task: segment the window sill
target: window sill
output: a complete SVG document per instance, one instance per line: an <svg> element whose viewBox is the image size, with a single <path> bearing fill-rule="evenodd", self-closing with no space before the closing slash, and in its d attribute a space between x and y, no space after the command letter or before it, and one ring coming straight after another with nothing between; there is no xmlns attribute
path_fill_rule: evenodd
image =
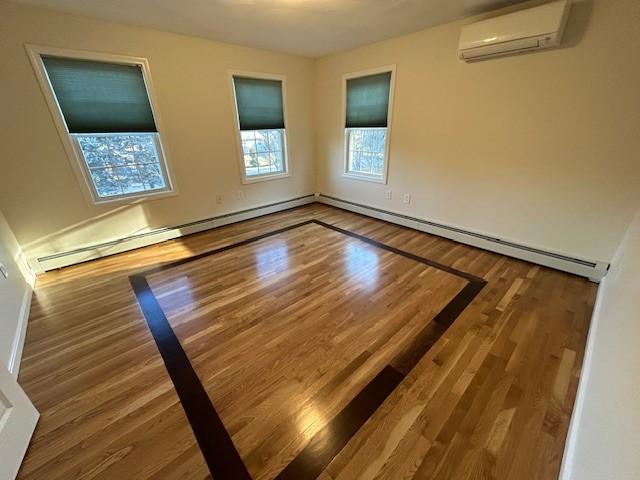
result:
<svg viewBox="0 0 640 480"><path fill-rule="evenodd" d="M120 196L112 198L92 198L93 204L97 206L107 205L128 204L138 203L170 197L179 195L175 188L172 190L166 190L150 193L146 193L134 194L126 196Z"/></svg>
<svg viewBox="0 0 640 480"><path fill-rule="evenodd" d="M290 177L292 176L289 172L285 172L281 173L262 175L258 176L250 177L243 176L242 181L243 184L248 184L260 182L280 179Z"/></svg>
<svg viewBox="0 0 640 480"><path fill-rule="evenodd" d="M382 184L386 184L387 180L385 176L376 176L346 172L341 175L346 178L351 179L368 182Z"/></svg>

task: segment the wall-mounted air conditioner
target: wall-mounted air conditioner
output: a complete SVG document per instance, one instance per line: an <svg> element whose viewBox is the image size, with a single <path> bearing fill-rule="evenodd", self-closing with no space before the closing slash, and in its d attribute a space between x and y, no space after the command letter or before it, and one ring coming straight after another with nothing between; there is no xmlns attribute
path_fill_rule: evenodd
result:
<svg viewBox="0 0 640 480"><path fill-rule="evenodd" d="M473 23L462 27L459 46L459 57L466 61L476 61L484 59L560 46L570 7L570 0L561 0L531 8Z"/></svg>

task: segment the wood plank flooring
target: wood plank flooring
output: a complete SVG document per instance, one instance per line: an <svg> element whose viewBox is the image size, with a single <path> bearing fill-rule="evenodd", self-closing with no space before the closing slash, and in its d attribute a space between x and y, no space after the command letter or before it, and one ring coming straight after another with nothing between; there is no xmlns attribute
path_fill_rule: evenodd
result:
<svg viewBox="0 0 640 480"><path fill-rule="evenodd" d="M210 479L209 469L128 279L167 264L310 220L318 220L487 281L451 325L439 330L426 352L413 360L394 363L460 292L468 280L312 223L246 245L145 275L150 286L252 478L277 478L305 452L316 451L314 446L338 441L339 431L332 430L346 407L386 365L403 370L399 383L319 472L319 479L389 478L478 479L557 478L580 370L596 286L583 279L322 205L313 204L46 274L38 278L19 380L42 415L19 478L51 479L174 478Z"/></svg>

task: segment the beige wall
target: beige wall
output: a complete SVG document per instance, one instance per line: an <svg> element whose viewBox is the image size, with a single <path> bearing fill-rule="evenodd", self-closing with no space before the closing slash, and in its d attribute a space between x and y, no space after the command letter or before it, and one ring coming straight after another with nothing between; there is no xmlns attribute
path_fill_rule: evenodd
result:
<svg viewBox="0 0 640 480"><path fill-rule="evenodd" d="M640 199L640 142L637 135L640 122L640 45L636 19L640 14L640 3L635 0L582 0L573 7L564 48L468 65L457 60L459 21L347 52L313 60L26 7L0 0L1 37L0 68L0 142L2 146L0 206L28 257L42 256L157 228L179 224L251 206L292 198L315 191L583 258L609 262ZM70 166L23 46L30 43L148 57L179 192L179 196L116 207L88 205ZM227 70L238 69L279 73L287 75L291 178L243 186L240 182ZM343 178L342 74L395 63L396 85L388 186ZM411 205L402 204L402 193L412 194ZM245 200L235 200L238 189L244 190ZM386 189L393 190L393 200L383 198ZM216 194L225 196L222 206L215 203Z"/></svg>
<svg viewBox="0 0 640 480"><path fill-rule="evenodd" d="M597 0L580 2L573 6L564 48L466 65L457 59L457 43L462 22L448 24L321 59L316 62L317 189L326 194L497 236L525 244L595 260L610 261L640 200L640 35L637 21L640 16L639 0ZM342 178L343 161L342 74L391 64L396 64L395 103L393 113L388 186ZM402 203L403 192L413 196L410 206ZM385 200L384 191L393 190L393 200Z"/></svg>
<svg viewBox="0 0 640 480"><path fill-rule="evenodd" d="M590 329L586 358L584 363L563 464L561 480L636 480L640 471L640 386L640 359L637 342L640 337L640 325L638 313L640 309L640 209L616 253L610 272L601 285Z"/></svg>
<svg viewBox="0 0 640 480"><path fill-rule="evenodd" d="M8 3L0 0L0 103L2 110L0 117L1 172L0 205L28 257L50 254L155 228L180 224L226 212L312 193L314 184L312 117L313 60L151 30L112 24L101 21ZM179 192L178 196L119 207L94 206L87 203L68 160L24 48L25 43L148 57L157 100L157 106L165 127L165 138ZM289 153L292 177L248 185L241 185L236 148L228 69L235 69L283 74L287 77ZM236 190L244 190L244 201L236 201ZM215 195L224 195L223 205L215 204Z"/></svg>
<svg viewBox="0 0 640 480"><path fill-rule="evenodd" d="M4 216L0 210L0 263L5 267L8 274L7 279L0 273L0 368L6 368L17 376L17 369L19 365L26 326L30 295L32 288L33 276L27 266L17 241Z"/></svg>

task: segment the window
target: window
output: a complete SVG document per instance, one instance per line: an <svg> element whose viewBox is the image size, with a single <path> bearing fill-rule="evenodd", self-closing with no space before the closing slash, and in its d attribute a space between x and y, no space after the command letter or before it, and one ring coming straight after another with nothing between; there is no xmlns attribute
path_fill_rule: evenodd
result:
<svg viewBox="0 0 640 480"><path fill-rule="evenodd" d="M242 178L244 183L283 177L288 175L283 86L283 78L275 76L247 75L233 74L232 81L237 117L237 121Z"/></svg>
<svg viewBox="0 0 640 480"><path fill-rule="evenodd" d="M386 181L388 150L388 126L390 119L390 109L393 81L393 69L384 69L373 73L349 75L345 77L345 175L356 178L385 183Z"/></svg>
<svg viewBox="0 0 640 480"><path fill-rule="evenodd" d="M74 53L47 49L30 52L50 104L53 108L59 128L69 142L71 154L78 162L79 174L88 186L93 202L99 203L168 193L174 191L165 160L160 138L147 88L144 70L146 63L143 59L134 59L100 54L89 60L84 52L82 58Z"/></svg>

